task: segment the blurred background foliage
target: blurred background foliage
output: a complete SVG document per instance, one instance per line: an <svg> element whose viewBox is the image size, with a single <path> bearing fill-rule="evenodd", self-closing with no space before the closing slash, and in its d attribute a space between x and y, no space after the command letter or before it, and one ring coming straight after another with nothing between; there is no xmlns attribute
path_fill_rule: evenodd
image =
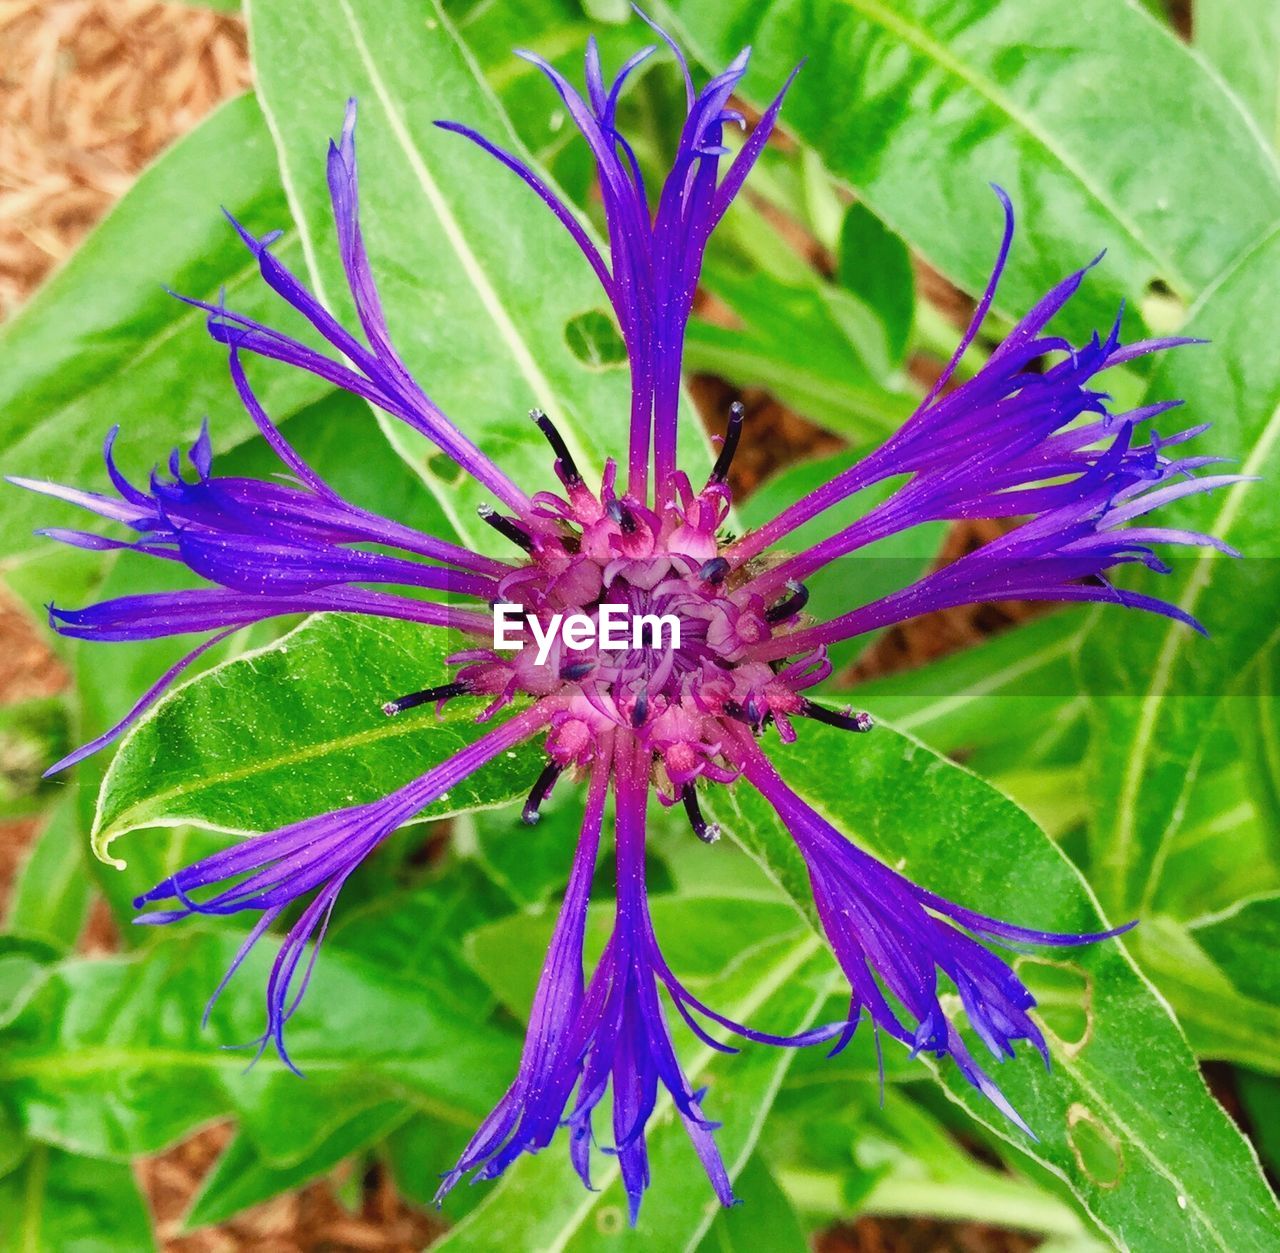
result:
<svg viewBox="0 0 1280 1253"><path fill-rule="evenodd" d="M258 1034L261 964L234 981L203 1034L199 1014L244 929L237 923L131 928L133 895L228 837L386 791L468 734L454 719L357 753L341 741L440 662L411 632L332 619L228 640L217 693L197 678L131 737L113 764L86 762L72 781L40 782L42 765L111 723L183 649L172 641L95 650L46 635L40 605L156 587L164 573L126 556L57 551L31 531L63 520L50 501L8 493L0 518L7 660L0 766L7 876L0 953L0 1251L287 1248L744 1249L1256 1249L1280 1247L1271 1182L1280 1163L1280 725L1274 652L1279 496L1267 485L1179 502L1184 523L1216 532L1249 555L1180 562L1171 595L1211 627L1207 643L1161 620L1008 606L940 615L845 650L836 683L886 724L854 747L820 727L783 755L790 775L865 845L966 904L1061 929L1140 916L1126 944L1021 962L1056 1049L1052 1075L1022 1057L999 1077L1042 1139L1029 1143L944 1076L891 1052L881 1093L869 1036L836 1060L752 1049L728 1062L689 1050L687 1063L710 1087L743 1206L720 1213L671 1121L654 1127L655 1182L637 1232L627 1232L616 1180L584 1195L555 1149L430 1212L435 1181L509 1080L576 827L571 788L530 833L507 804L532 771L508 762L386 844L351 881L292 1044L307 1080L218 1048ZM679 0L654 6L706 72L752 42L749 111L804 57L779 137L712 246L688 350L691 403L714 432L737 396L754 414L736 485L747 525L886 437L924 394L987 277L999 227L989 181L1009 188L1020 230L995 313L961 368L976 369L1014 317L1060 276L1107 248L1063 328L1079 336L1108 325L1124 300L1127 335L1182 329L1214 345L1108 379L1117 402L1184 396L1191 421L1213 420L1212 450L1268 480L1280 431L1280 12L1270 0L1211 0L1170 13L1156 0L801 0ZM616 331L570 245L506 173L430 125L442 115L516 137L592 220L598 217L588 156L542 81L511 49L532 47L575 78L591 30L614 66L648 35L618 0L256 0L218 14L133 5L128 71L181 27L196 61L150 67L179 96L174 141L0 333L0 435L4 472L98 484L102 434L118 420L122 463L138 474L210 417L222 473L272 472L196 316L159 285L263 310L269 301L217 205L258 231L286 228L277 250L343 311L323 190L323 143L359 95L366 229L395 335L434 398L518 475L540 484L546 457L529 443L530 378L468 276L479 265L540 372L541 400L599 458L621 438L627 380ZM676 969L725 1012L790 1031L838 1003L832 965L808 925L783 836L740 795L720 815L743 847L705 848L654 812L655 923ZM121 97L99 5L26 5L0 29L30 80L16 87L5 165L28 172L7 191L6 302L16 307L38 204L87 219L123 190L138 154L107 148L113 119L138 128L165 100ZM471 537L471 502L448 460L312 378L262 367L254 385L303 453L349 497L419 526ZM983 538L979 529L929 527L830 574L815 607L871 598ZM625 97L625 120L645 169L660 170L673 142L681 88L659 57ZM52 115L115 172L48 188L40 124ZM68 39L101 81L93 110L36 90ZM607 867L592 932L608 927ZM242 85L246 20L256 87Z"/></svg>

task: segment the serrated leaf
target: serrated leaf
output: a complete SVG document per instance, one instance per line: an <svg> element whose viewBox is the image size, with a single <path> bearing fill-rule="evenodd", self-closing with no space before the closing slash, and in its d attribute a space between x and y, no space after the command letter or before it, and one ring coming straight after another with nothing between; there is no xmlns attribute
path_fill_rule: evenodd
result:
<svg viewBox="0 0 1280 1253"><path fill-rule="evenodd" d="M1021 235L1001 287L999 307L1020 314L1054 283L1106 247L1109 255L1061 323L1079 333L1110 324L1122 296L1141 301L1152 282L1162 282L1187 304L1199 296L1273 225L1280 210L1280 178L1274 154L1220 82L1171 32L1133 4L1086 0L1067 19L1056 0L816 0L674 0L657 11L670 14L699 59L719 67L747 43L757 57L746 91L758 105L800 60L806 63L787 100L782 123L822 157L832 174L852 185L877 215L966 291L983 289L994 252L998 218L985 186L994 181L1009 189L1020 211ZM1193 209L1226 200L1234 206L1229 216Z"/></svg>
<svg viewBox="0 0 1280 1253"><path fill-rule="evenodd" d="M997 1069L996 1080L1040 1139L1028 1142L947 1067L941 1071L948 1095L1003 1142L1002 1148L1048 1171L1120 1246L1228 1250L1271 1239L1277 1211L1248 1144L1206 1090L1178 1025L1117 941L1044 956L1075 983L1078 1010L1073 1020L1041 1013L1055 1056L1050 1074L1028 1055ZM988 784L887 727L856 741L836 730L813 725L795 745L771 747L771 755L792 786L858 843L921 884L967 906L1028 926L1063 931L1099 930L1098 908L1077 871L1024 813ZM791 894L806 918L814 919L807 878L791 840L760 795L740 784L732 792L733 813L718 805L721 821ZM1039 986L1038 955L1021 961L1021 971L1035 992Z"/></svg>
<svg viewBox="0 0 1280 1253"><path fill-rule="evenodd" d="M114 838L139 827L188 823L230 832L261 832L328 810L376 800L478 739L491 724L477 725L475 702L456 702L438 719L430 708L389 719L380 708L386 700L448 679L445 658L455 650L443 633L404 622L326 614L314 617L276 643L218 665L169 694L127 735L105 778L94 826L94 849L103 858ZM536 753L526 746L498 758L422 812L428 819L504 803L526 790L537 773Z"/></svg>

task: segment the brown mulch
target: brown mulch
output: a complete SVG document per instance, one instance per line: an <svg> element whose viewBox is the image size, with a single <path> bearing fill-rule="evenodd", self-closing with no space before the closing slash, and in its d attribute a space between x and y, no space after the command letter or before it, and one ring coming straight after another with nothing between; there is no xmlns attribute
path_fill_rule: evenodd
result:
<svg viewBox="0 0 1280 1253"><path fill-rule="evenodd" d="M816 1243L817 1253L1028 1253L1039 1245L1039 1240L1000 1228L974 1223L949 1223L920 1218L881 1218L864 1217L851 1224L841 1224L821 1234Z"/></svg>
<svg viewBox="0 0 1280 1253"><path fill-rule="evenodd" d="M8 315L70 251L157 152L249 81L244 28L240 19L189 6L136 0L0 0L0 267L0 319ZM165 1253L317 1253L321 1250L390 1253L420 1249L439 1228L431 1217L401 1201L384 1169L374 1166L357 1182L355 1209L348 1210L328 1181L261 1205L222 1227L180 1236L180 1219L229 1136L226 1126L208 1129L137 1167ZM835 452L842 442L758 391L739 394L720 380L703 377L691 381L695 397L712 433L722 433L730 400L741 398L751 411L752 427L733 468L733 488L742 495L790 460ZM866 1218L823 1235L822 1253L893 1253L928 1250L962 1253L1021 1253L1032 1246L1024 1237L977 1226ZM868 675L919 663L1003 627L1025 612L1017 607L951 611L886 633L859 671ZM0 701L12 702L57 693L68 678L20 611L0 600ZM30 822L0 827L0 898L35 830ZM80 945L87 954L111 951L116 939L108 916L96 912ZM952 559L984 536L971 527L953 534L943 558ZM959 319L964 317L964 300L940 288Z"/></svg>
<svg viewBox="0 0 1280 1253"><path fill-rule="evenodd" d="M194 125L215 104L249 83L244 26L237 18L179 4L157 4L142 0L0 0L0 184L0 317L7 315L45 274L68 253L155 154Z"/></svg>
<svg viewBox="0 0 1280 1253"><path fill-rule="evenodd" d="M182 1219L197 1186L231 1138L231 1127L221 1124L198 1133L166 1154L140 1163L137 1171L152 1205L156 1229L165 1253L317 1253L416 1253L441 1232L443 1226L425 1213L406 1207L396 1195L390 1178L381 1166L372 1167L360 1182L355 1207L348 1210L330 1184L318 1184L273 1199L220 1226L188 1235L181 1234ZM334 1173L333 1182L340 1187L350 1183L353 1167L349 1162Z"/></svg>

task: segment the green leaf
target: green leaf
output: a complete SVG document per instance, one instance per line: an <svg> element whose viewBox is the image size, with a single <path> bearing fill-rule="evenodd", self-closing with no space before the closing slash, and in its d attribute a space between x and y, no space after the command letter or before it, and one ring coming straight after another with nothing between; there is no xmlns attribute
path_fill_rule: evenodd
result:
<svg viewBox="0 0 1280 1253"><path fill-rule="evenodd" d="M160 158L137 182L67 263L0 333L0 407L6 416L0 447L6 473L95 488L106 484L101 445L111 423L122 425L116 454L127 473L144 475L173 446L191 444L207 414L216 449L228 448L254 429L226 376L225 352L203 332L204 314L167 295L163 286L211 300L225 284L232 307L280 321L277 301L258 280L256 265L218 210L220 204L248 222L285 217L273 148L252 95L225 104ZM33 528L52 525L85 525L84 511L6 486L0 554L29 550ZM278 422L328 390L328 385L295 372L278 371L261 380L259 398ZM301 262L297 232L287 232L275 249L286 263Z"/></svg>
<svg viewBox="0 0 1280 1253"><path fill-rule="evenodd" d="M914 317L915 281L909 252L904 242L884 225L866 206L859 202L849 207L844 217L840 233L837 278L841 285L862 300L877 313L886 331L891 359L900 364L904 359Z"/></svg>
<svg viewBox="0 0 1280 1253"><path fill-rule="evenodd" d="M742 1169L737 1186L744 1199L743 1204L719 1211L698 1248L698 1253L751 1253L765 1248L770 1253L806 1253L809 1247L805 1233L791 1203L759 1155L753 1155Z"/></svg>
<svg viewBox="0 0 1280 1253"><path fill-rule="evenodd" d="M421 984L334 947L319 960L307 999L289 1024L289 1050L307 1077L301 1080L269 1057L246 1071L254 1051L226 1050L259 1037L264 1020L263 989L276 944L264 937L212 1009L207 1032L200 1031L201 1009L230 964L243 936L189 928L134 957L67 961L53 970L0 1035L0 1079L32 1135L76 1152L118 1159L157 1151L210 1120L233 1113L265 1163L288 1168L304 1160L359 1113L391 1101L473 1129L517 1059L516 1041L468 1015L463 1016L423 996Z"/></svg>
<svg viewBox="0 0 1280 1253"><path fill-rule="evenodd" d="M5 934L0 936L0 1025L8 1022L19 1013L43 980L48 966L57 956L56 950L39 939Z"/></svg>
<svg viewBox="0 0 1280 1253"><path fill-rule="evenodd" d="M947 524L933 522L919 525L865 547L819 571L805 581L810 593L807 610L820 620L829 620L848 610L852 588L859 603L867 603L908 585L923 575L940 550ZM828 482L857 459L857 454L845 452L790 464L771 476L746 499L738 513L747 528L765 525L789 505ZM859 493L792 532L785 541L788 551L799 552L865 516L868 511L888 498L898 484L886 481ZM864 636L828 650L837 669L854 658L875 638Z"/></svg>
<svg viewBox="0 0 1280 1253"><path fill-rule="evenodd" d="M741 902L663 898L654 900L655 926L674 966L684 972L686 953L697 952L701 967L688 976L689 987L726 1014L766 1029L793 1031L811 1024L827 997L830 966L813 937L798 929L789 911L771 908L772 924L749 924L753 941L749 962L739 962L742 928L733 924ZM485 1199L435 1246L443 1250L488 1250L500 1247L584 1250L613 1247L626 1222L626 1203L614 1159L598 1158L593 1180L599 1191L586 1193L569 1165L566 1145L561 1143L534 1157L524 1158L488 1189ZM708 1085L707 1107L725 1123L716 1136L731 1178L737 1178L754 1150L770 1105L795 1053L751 1045L736 1056L717 1055L676 1028L677 1050L694 1087ZM644 1203L635 1235L651 1248L695 1250L720 1209L668 1100L660 1098L648 1137L654 1184ZM535 961L544 949L552 918L541 919L542 945L536 945L523 918L512 919L508 956L534 950ZM604 910L594 910L595 945L602 943L609 922ZM681 929L677 920L690 918L694 910L699 930ZM486 940L496 943L498 928L485 928ZM675 951L683 932L688 948ZM502 978L515 994L516 979ZM705 923L706 945L697 944Z"/></svg>
<svg viewBox="0 0 1280 1253"><path fill-rule="evenodd" d="M1240 709L1241 716L1231 719L1245 763L1244 782L1261 822L1271 860L1280 859L1280 650L1273 644L1261 652L1243 677L1227 707Z"/></svg>
<svg viewBox="0 0 1280 1253"><path fill-rule="evenodd" d="M1280 892L1242 900L1232 908L1194 920L1188 928L1196 942L1228 975L1234 985L1245 995L1280 1008L1280 972L1273 958L1280 945Z"/></svg>
<svg viewBox="0 0 1280 1253"><path fill-rule="evenodd" d="M1241 946L1248 953L1253 943L1247 936L1242 946L1236 939L1234 925L1220 923L1202 932L1165 918L1146 919L1136 945L1144 968L1171 1003L1197 1056L1237 1062L1266 1073L1280 1073L1280 1058L1276 1057L1275 1041L1280 1030L1280 1010L1271 987L1269 999L1258 999L1251 986L1251 977L1256 978L1246 965L1231 960ZM1215 943L1227 945L1229 968L1208 946Z"/></svg>
<svg viewBox="0 0 1280 1253"><path fill-rule="evenodd" d="M1054 1176L1120 1246L1228 1250L1271 1239L1276 1209L1246 1141L1208 1094L1178 1025L1135 967L1121 941L1027 956L1017 962L1021 974L1045 1003L1040 1013L1055 1055L1051 1074L1026 1054L999 1069L1000 1086L1040 1139L1029 1143L947 1066L941 1071L947 1094L1003 1142L1003 1150L1031 1160ZM777 747L770 753L794 788L862 846L930 889L962 904L1028 926L1059 931L1097 930L1102 921L1087 886L1063 855L1023 813L990 785L885 726L854 742L837 730L816 725L795 745ZM790 838L759 795L740 783L731 794L735 812L719 814L727 829L767 867L812 921L808 879ZM1065 979L1074 992L1075 1012L1050 1011L1048 993Z"/></svg>
<svg viewBox="0 0 1280 1253"><path fill-rule="evenodd" d="M896 1086L881 1104L873 1054L865 1073L852 1076L818 1050L801 1053L781 1092L763 1154L796 1204L816 1226L847 1220L857 1214L935 1217L955 1222L972 1221L1085 1241L1083 1224L1072 1208L1041 1186L976 1160L954 1130L916 1101L912 1086ZM901 1054L898 1078L919 1078L917 1064Z"/></svg>
<svg viewBox="0 0 1280 1253"><path fill-rule="evenodd" d="M528 491L555 486L551 455L525 415L532 405L545 409L558 424L585 474L624 447L629 400L627 371L595 368L576 357L565 334L581 315L601 307L602 298L587 262L545 207L506 170L463 138L436 129L435 119L455 118L524 155L495 96L439 6L392 0L373 9L344 0L256 0L248 9L259 90L276 137L294 216L302 226L313 276L324 299L346 318L349 308L330 223L324 160L327 141L339 128L347 96L361 101L362 224L392 333L411 369L443 411ZM393 430L393 441L442 499L459 533L489 548L496 537L473 516L483 491L471 482L443 484L426 455L426 443L406 430ZM702 465L706 451L697 423L686 422L686 464Z"/></svg>
<svg viewBox="0 0 1280 1253"><path fill-rule="evenodd" d="M1105 247L1109 253L1063 321L1079 333L1110 324L1121 297L1140 300L1157 280L1189 304L1273 225L1280 208L1280 180L1274 155L1218 80L1172 33L1134 5L1085 0L1066 19L1057 0L775 0L671 0L660 7L702 62L722 66L746 43L757 51L746 93L757 105L777 88L794 65L806 61L783 110L784 126L821 156L832 174L852 185L875 214L966 291L980 291L987 281L998 235L999 214L985 185L996 181L1012 193L1020 213L1021 233L999 294L1000 308L1020 314L1054 283ZM1192 206L1232 204L1232 214L1202 214Z"/></svg>
<svg viewBox="0 0 1280 1253"><path fill-rule="evenodd" d="M1199 618L1210 635L1205 642L1183 624L1131 614L1124 623L1124 648L1117 648L1115 613L1103 609L1080 657L1089 692L1094 746L1092 792L1096 816L1091 833L1094 883L1105 902L1122 912L1147 909L1156 892L1167 852L1220 699L1273 636L1280 613L1280 582L1273 576L1280 522L1280 497L1256 483L1242 483L1211 494L1188 497L1160 511L1160 524L1208 532L1246 554L1239 562L1210 549L1175 561L1174 575L1133 581ZM1213 342L1171 354L1151 385L1152 396L1185 398L1192 421L1211 417L1215 425L1197 448L1224 457L1244 475L1266 474L1280 443L1280 361L1270 347L1270 328L1277 327L1274 293L1280 281L1280 234L1279 230L1202 301L1187 330Z"/></svg>
<svg viewBox="0 0 1280 1253"><path fill-rule="evenodd" d="M1280 10L1268 0L1194 0L1193 45L1218 69L1256 121L1260 130L1273 146L1280 149L1280 58Z"/></svg>
<svg viewBox="0 0 1280 1253"><path fill-rule="evenodd" d="M1280 1163L1280 1080L1272 1077L1256 1075L1246 1072L1238 1072L1236 1077L1239 1092L1255 1141L1263 1158L1274 1171Z"/></svg>
<svg viewBox="0 0 1280 1253"><path fill-rule="evenodd" d="M1189 793L1183 818L1170 838L1155 903L1159 912L1186 922L1211 912L1232 909L1243 899L1262 892L1280 890L1280 869L1269 854L1274 835L1251 802L1247 764L1238 763L1223 769L1199 771Z"/></svg>
<svg viewBox="0 0 1280 1253"><path fill-rule="evenodd" d="M77 1157L43 1145L34 1148L21 1168L0 1180L0 1253L138 1253L156 1248L146 1207L130 1166Z"/></svg>
<svg viewBox="0 0 1280 1253"><path fill-rule="evenodd" d="M736 205L712 241L701 279L702 287L726 306L740 325L732 329L700 316L690 323L685 355L686 369L718 373L740 386L764 386L807 418L860 443L880 440L901 425L919 399L899 370L902 355L894 353L897 330L886 323L895 316L880 309L857 288L823 279L779 237L776 224L748 199Z"/></svg>
<svg viewBox="0 0 1280 1253"><path fill-rule="evenodd" d="M403 978L418 983L423 994L461 1015L484 1016L494 1003L485 982L476 975L463 952L463 936L510 910L510 900L488 883L468 862L448 866L433 882L406 890L372 897L363 907L347 907L333 923L331 943L386 969L403 972ZM536 833L523 829L529 840L542 836L541 823ZM514 812L507 810L510 821L519 821Z"/></svg>
<svg viewBox="0 0 1280 1253"><path fill-rule="evenodd" d="M6 930L45 940L63 950L71 949L81 933L89 906L91 880L86 871L74 797L63 797L33 843L13 885L5 921Z"/></svg>
<svg viewBox="0 0 1280 1253"><path fill-rule="evenodd" d="M478 739L493 724L476 725L474 703L453 703L440 719L429 709L389 718L380 709L385 700L441 681L449 674L444 659L455 650L444 633L397 621L319 614L274 644L223 663L170 693L126 736L105 778L94 825L94 849L106 859L111 840L138 827L187 823L238 833L265 831L324 811L376 800ZM527 789L538 768L532 749L523 747L498 758L423 811L428 818L504 803Z"/></svg>
<svg viewBox="0 0 1280 1253"><path fill-rule="evenodd" d="M713 261L704 269L704 286L731 307L743 325L730 329L699 318L690 322L684 364L692 371L719 374L741 387L763 387L810 420L860 443L882 440L910 414L916 402L908 392L893 392L874 377L833 315L832 304L844 303L851 317L863 313L850 294L825 283L787 284L760 271L739 274Z"/></svg>
<svg viewBox="0 0 1280 1253"><path fill-rule="evenodd" d="M1069 610L1049 614L915 669L902 671L858 684L856 700L900 729L918 737L940 752L993 748L1013 741L1019 763L1055 758L1054 752L1085 711L1071 663L1088 613Z"/></svg>
<svg viewBox="0 0 1280 1253"><path fill-rule="evenodd" d="M0 707L0 820L39 816L55 796L51 785L41 777L45 764L63 755L69 747L67 740L68 731L65 702L59 697L40 697Z"/></svg>
<svg viewBox="0 0 1280 1253"><path fill-rule="evenodd" d="M537 906L563 890L571 853L583 824L584 798L580 789L561 786L542 807L536 830L531 830L513 809L482 811L460 817L453 827L452 846L457 853L474 861L483 874L513 901L524 907Z"/></svg>

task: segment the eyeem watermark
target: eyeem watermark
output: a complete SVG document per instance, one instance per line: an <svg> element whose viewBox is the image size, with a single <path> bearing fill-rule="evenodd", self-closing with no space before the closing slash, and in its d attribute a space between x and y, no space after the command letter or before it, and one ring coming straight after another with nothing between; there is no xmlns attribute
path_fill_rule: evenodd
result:
<svg viewBox="0 0 1280 1253"><path fill-rule="evenodd" d="M527 626L536 646L535 664L544 664L557 640L570 650L585 651L595 648L610 651L615 650L651 648L680 649L680 621L675 615L634 613L626 605L601 603L594 617L583 613L553 614L545 624L537 616L527 615L523 605L499 602L493 606L493 642L495 650L522 650L525 646L524 631Z"/></svg>

